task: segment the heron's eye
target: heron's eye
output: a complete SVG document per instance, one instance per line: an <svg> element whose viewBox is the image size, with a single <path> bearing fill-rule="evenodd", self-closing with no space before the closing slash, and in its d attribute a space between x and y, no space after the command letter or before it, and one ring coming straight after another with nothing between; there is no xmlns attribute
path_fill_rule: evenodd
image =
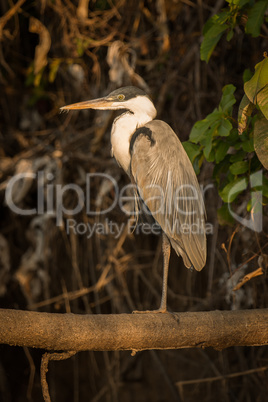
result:
<svg viewBox="0 0 268 402"><path fill-rule="evenodd" d="M118 94L118 99L121 100L122 100L126 97L122 94L120 94L119 96Z"/></svg>

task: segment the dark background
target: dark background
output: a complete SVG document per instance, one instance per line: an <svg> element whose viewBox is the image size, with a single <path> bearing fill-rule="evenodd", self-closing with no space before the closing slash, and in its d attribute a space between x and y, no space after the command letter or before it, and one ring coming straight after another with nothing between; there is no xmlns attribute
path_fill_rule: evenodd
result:
<svg viewBox="0 0 268 402"><path fill-rule="evenodd" d="M253 70L256 63L261 61L267 44L262 36L254 39L244 34L243 26L237 27L230 43L223 36L208 65L200 60L199 50L204 22L227 4L223 1L168 1L100 0L82 2L66 0L20 1L11 7L9 1L1 0L0 12L3 17L0 21L0 200L0 307L52 312L95 313L118 313L157 308L160 303L162 279L161 237L123 233L118 240L111 234L88 237L66 232L66 221L70 216L64 214L62 224L57 227L55 217L46 215L21 216L12 212L5 203L5 190L9 179L18 173L43 171L54 176L43 185L63 186L74 182L86 190L85 174L100 172L114 176L121 189L129 179L110 156L110 130L114 113L89 111L60 114L58 109L63 105L106 95L115 88L127 85L139 86L149 92L156 106L159 118L169 123L182 141L186 141L194 123L203 118L218 105L224 85L231 83L237 87L236 96L239 102L243 95L243 73L246 68ZM80 353L67 361L49 363L48 379L52 401L188 401L267 401L267 372L257 370L268 365L268 355L266 347L246 348L239 347L221 351L203 350L151 351L138 353L133 357L127 352L90 352ZM205 195L208 222L213 225L213 235L208 235L208 260L203 272L189 272L173 251L171 258L169 279L168 308L173 311L258 308L267 307L267 278L263 275L253 279L236 292L231 291L240 278L258 268L260 251L267 244L267 235L255 233L239 225L223 226L218 224L217 209L222 205L214 184ZM42 351L0 345L0 400L4 402L16 401L42 401L39 370ZM20 183L16 189L16 204L25 209L36 208L38 187L35 180ZM91 206L94 210L99 196L102 208L109 206L114 198L114 190L100 180L94 180L91 186ZM120 224L129 219L116 207L107 215L95 218L87 215L84 208L75 218L79 222L94 224L107 219ZM212 184L213 165L204 162L198 180L205 186ZM67 191L63 200L66 208L74 208L77 203L75 194ZM107 52L113 50L112 64L108 65ZM191 385L183 382L188 380L196 380Z"/></svg>

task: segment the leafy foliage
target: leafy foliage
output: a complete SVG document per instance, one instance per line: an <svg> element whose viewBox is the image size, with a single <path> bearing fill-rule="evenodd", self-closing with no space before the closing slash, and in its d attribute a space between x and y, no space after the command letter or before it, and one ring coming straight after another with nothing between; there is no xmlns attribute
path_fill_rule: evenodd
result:
<svg viewBox="0 0 268 402"><path fill-rule="evenodd" d="M246 172L249 176L252 172L261 168L261 164L254 152L253 136L253 132L239 134L236 127L236 122L232 117L233 106L236 102L234 94L236 88L232 85L228 85L223 88L222 98L218 107L204 119L198 122L194 125L190 134L190 141L183 144L186 150L193 163L195 168L198 173L204 160L215 163L213 176L219 188L219 193L224 202L233 202L241 192L245 190L248 183L248 179L241 181L241 174L244 180ZM229 197L229 192L236 185L236 190L231 192L233 196Z"/></svg>
<svg viewBox="0 0 268 402"><path fill-rule="evenodd" d="M268 59L266 56L262 61L255 66L255 73L251 79L244 84L245 94L240 104L238 118L238 130L240 134L245 130L250 115L257 106L257 118L253 127L254 143L254 148L259 159L267 170L268 168L268 115Z"/></svg>
<svg viewBox="0 0 268 402"><path fill-rule="evenodd" d="M220 196L225 203L233 203L238 197L243 192L247 189L251 174L258 171L262 168L261 162L267 162L268 148L267 121L264 117L257 119L251 119L251 128L239 133L236 120L232 119L232 112L233 106L236 102L234 95L235 87L232 85L228 85L223 88L223 94L218 108L217 108L203 120L199 121L194 125L190 134L190 140L183 145L191 160L197 173L199 173L203 161L214 162L214 166L213 177L218 186ZM268 196L268 181L264 177L262 188L264 199ZM218 213L226 215L224 221L230 221L230 216L227 217L228 210L224 205ZM257 189L251 186L251 192ZM250 201L248 201L248 209L250 210Z"/></svg>
<svg viewBox="0 0 268 402"><path fill-rule="evenodd" d="M238 119L233 119L233 107L236 103L235 95L236 88L232 83L222 88L222 97L218 107L204 119L195 123L191 131L189 141L183 144L198 174L204 160L214 163L213 177L218 186L219 195L225 203L218 213L220 222L231 223L228 204L239 201L239 195L248 189L251 175L264 167L268 170L268 60L266 52L262 61L255 66L255 71L253 76L247 69L244 74L244 90L245 94L239 105ZM206 22L203 32L204 36L200 51L201 60L208 62L218 42L225 32L227 41L232 39L235 26L243 24L245 28L245 33L255 37L259 35L268 4L267 0L253 2L249 0L226 0L230 4ZM263 176L261 189L264 203L268 194L268 180ZM247 210L251 210L252 204L250 199L247 203ZM249 189L254 191L254 186Z"/></svg>
<svg viewBox="0 0 268 402"><path fill-rule="evenodd" d="M238 25L245 25L245 32L256 38L260 33L261 27L264 21L265 13L268 6L268 0L261 0L254 2L250 0L227 0L229 6L225 8L218 14L209 19L205 25L203 31L204 38L201 47L201 60L208 62L217 44L225 32L227 34L226 38L228 42L232 39L234 32L234 28ZM247 19L245 24L245 15L247 15Z"/></svg>

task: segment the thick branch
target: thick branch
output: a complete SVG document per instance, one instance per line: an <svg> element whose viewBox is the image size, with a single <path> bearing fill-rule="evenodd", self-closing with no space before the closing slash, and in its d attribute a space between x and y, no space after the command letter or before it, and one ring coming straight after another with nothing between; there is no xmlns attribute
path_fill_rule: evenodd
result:
<svg viewBox="0 0 268 402"><path fill-rule="evenodd" d="M197 347L212 347L220 350L232 346L259 346L268 344L268 309L235 311L221 311L156 314L149 313L144 314L92 315L56 314L0 309L0 342L5 344L40 348L51 350L71 350L75 351L90 350L106 351L115 350L175 349Z"/></svg>

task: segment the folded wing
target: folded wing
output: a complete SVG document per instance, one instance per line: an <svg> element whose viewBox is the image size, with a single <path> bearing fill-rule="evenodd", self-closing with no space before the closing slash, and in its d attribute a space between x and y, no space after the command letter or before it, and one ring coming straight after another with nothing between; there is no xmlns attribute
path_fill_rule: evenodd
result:
<svg viewBox="0 0 268 402"><path fill-rule="evenodd" d="M197 179L191 163L180 141L172 129L164 121L154 120L137 130L134 134L130 145L131 159L130 172L137 186L138 192L154 218L168 237L177 254L182 256L184 263L187 268L193 267L199 271L204 267L206 260L206 241L204 217L205 213L203 199Z"/></svg>

